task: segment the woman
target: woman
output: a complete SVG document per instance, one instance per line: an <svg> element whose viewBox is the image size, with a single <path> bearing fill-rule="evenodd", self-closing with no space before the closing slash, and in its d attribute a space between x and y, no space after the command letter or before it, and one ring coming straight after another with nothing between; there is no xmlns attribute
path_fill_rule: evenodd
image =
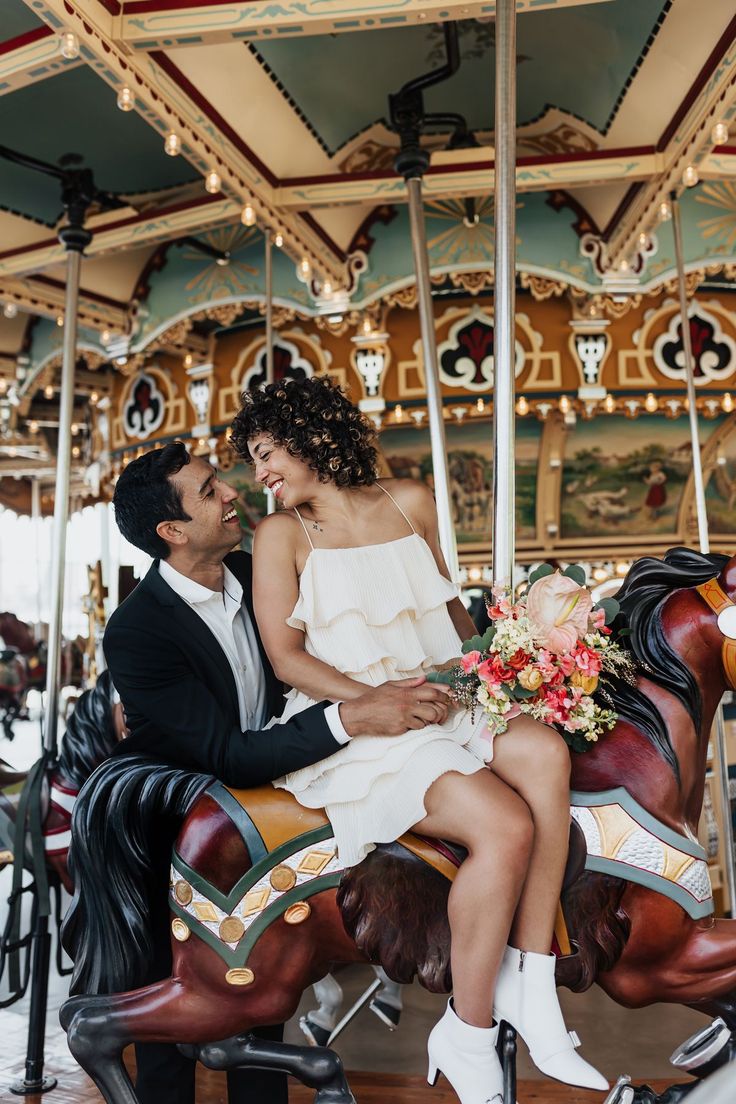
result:
<svg viewBox="0 0 736 1104"><path fill-rule="evenodd" d="M492 1104L502 1100L502 1072L494 1047L500 1017L515 1025L540 1069L559 1080L591 1088L607 1088L604 1078L575 1053L560 1012L554 980L555 958L548 954L567 853L569 822L569 754L558 733L523 716L511 722L510 731L492 743L483 721L464 710L436 710L425 727L393 738L355 737L331 758L277 781L305 806L327 809L344 865L359 862L375 843L392 841L408 829L457 842L469 851L449 894L453 999L428 1040L430 1082L441 1069L464 1104ZM276 384L246 395L233 427L232 444L255 465L256 480L270 488L282 509L260 522L254 544L254 605L263 643L278 676L291 687L284 718L325 697L340 702L360 694L364 685L420 675L456 659L474 627L451 581L439 547L435 506L429 489L411 480L377 480L373 429L337 387L322 378Z"/></svg>

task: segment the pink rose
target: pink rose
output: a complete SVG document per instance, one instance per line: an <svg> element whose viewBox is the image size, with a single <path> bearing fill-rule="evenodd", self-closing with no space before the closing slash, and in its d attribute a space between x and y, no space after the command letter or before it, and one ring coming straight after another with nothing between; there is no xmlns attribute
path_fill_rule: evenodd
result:
<svg viewBox="0 0 736 1104"><path fill-rule="evenodd" d="M556 572L538 579L529 589L527 599L527 612L536 640L556 655L572 652L580 637L587 633L589 617L594 602L587 588L579 586L573 579Z"/></svg>
<svg viewBox="0 0 736 1104"><path fill-rule="evenodd" d="M481 653L477 650L473 650L463 655L460 660L460 664L466 674L471 673L481 660Z"/></svg>

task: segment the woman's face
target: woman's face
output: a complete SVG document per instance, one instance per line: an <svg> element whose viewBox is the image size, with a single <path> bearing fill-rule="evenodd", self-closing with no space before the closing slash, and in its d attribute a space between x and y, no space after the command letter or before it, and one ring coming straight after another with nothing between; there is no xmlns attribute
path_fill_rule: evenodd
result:
<svg viewBox="0 0 736 1104"><path fill-rule="evenodd" d="M249 452L254 462L256 481L263 484L270 489L280 504L285 508L297 507L308 499L319 484L317 477L305 461L291 455L284 446L275 443L272 435L264 433L250 439L248 443Z"/></svg>

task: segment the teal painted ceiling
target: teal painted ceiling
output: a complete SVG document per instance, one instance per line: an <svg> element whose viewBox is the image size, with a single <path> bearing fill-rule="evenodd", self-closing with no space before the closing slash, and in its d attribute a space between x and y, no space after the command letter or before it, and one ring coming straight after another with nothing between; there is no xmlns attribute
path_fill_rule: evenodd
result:
<svg viewBox="0 0 736 1104"><path fill-rule="evenodd" d="M519 16L517 33L518 77L518 125L534 121L552 105L583 119L604 135L614 117L620 99L669 3L662 0L617 0L613 3L537 12ZM387 117L387 97L409 79L441 64L445 57L441 24L281 41L262 41L250 47L263 61L289 98L295 102L325 148L332 154L359 132ZM426 107L434 111L455 111L464 114L473 130L492 130L494 113L494 23L460 22L461 69L453 78L426 93Z"/></svg>
<svg viewBox="0 0 736 1104"><path fill-rule="evenodd" d="M2 144L56 165L66 155L77 154L82 165L92 168L97 186L118 194L127 195L164 189L198 179L197 173L182 157L171 158L164 153L160 136L135 112L122 113L117 109L114 95L90 69L78 67L17 91L11 96L0 97L0 135ZM3 161L0 165L0 207L51 226L56 223L61 212L58 181Z"/></svg>
<svg viewBox="0 0 736 1104"><path fill-rule="evenodd" d="M42 25L41 21L34 15L22 0L0 0L0 41L7 41Z"/></svg>

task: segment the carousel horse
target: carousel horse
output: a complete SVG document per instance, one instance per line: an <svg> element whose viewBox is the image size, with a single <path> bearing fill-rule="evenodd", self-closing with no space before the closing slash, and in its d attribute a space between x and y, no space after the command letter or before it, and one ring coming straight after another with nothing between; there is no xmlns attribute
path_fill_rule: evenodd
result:
<svg viewBox="0 0 736 1104"><path fill-rule="evenodd" d="M67 862L73 804L83 784L95 768L109 756L123 732L122 707L113 699L113 689L109 673L103 672L93 689L82 694L70 719L60 746L60 754L43 789L41 820L43 855L47 881L55 895L57 921L60 925L61 904L58 886L62 885L71 893L73 888ZM35 872L40 858L27 847L22 857L14 854L18 849L17 821L23 793L30 772L18 772L0 759L0 870L17 860L20 865L14 889L10 897L4 932L0 936L0 976L6 961L12 961L12 951L28 945L28 938L20 942L20 896L29 889L19 884L22 868ZM27 969L23 985L16 972L9 1003L23 995L28 979Z"/></svg>
<svg viewBox="0 0 736 1104"><path fill-rule="evenodd" d="M136 1097L120 1057L126 1044L146 1041L173 1042L214 1068L250 1065L283 1069L318 1089L316 1101L349 1104L354 1100L333 1052L258 1041L246 1033L256 1025L285 1021L295 1012L304 988L323 978L332 964L366 961L381 965L397 983L417 978L431 992L451 990L447 896L462 854L453 846L409 833L394 843L377 847L359 866L342 871L328 820L321 812L300 807L285 790L230 790L213 778L138 757L112 759L97 769L75 808L72 853L76 893L64 927L64 943L75 962L73 993L60 1014L72 1052L110 1104L135 1104ZM715 920L707 866L696 836L703 799L707 743L722 692L736 684L736 642L721 634L718 615L736 605L736 559L675 548L661 560L646 558L635 563L618 595L630 635L621 638L637 660L638 678L614 684L607 700L620 715L615 729L586 754L573 756L574 848L562 901L565 923L557 927L558 981L580 992L596 981L618 1002L630 1008L664 1000L723 1017L729 1042L719 1060L733 1057L732 1029L736 1027L736 920ZM151 908L168 880L173 969L169 979L143 986L152 955ZM179 833L162 869L151 845Z"/></svg>

